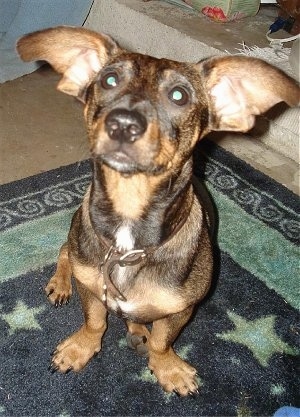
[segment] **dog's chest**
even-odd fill
[[[147,265],[147,261],[140,269],[140,264],[136,265],[123,267],[116,264],[111,272],[111,281],[124,297],[123,300],[108,291],[104,297],[106,307],[111,311],[118,315],[133,321],[144,322],[148,322],[182,310],[185,304],[185,300],[178,294],[178,291],[167,289],[153,282],[152,275],[156,272]],[[130,224],[124,224],[117,229],[115,236],[115,241],[119,250],[131,252],[134,247],[135,243]]]
[[[148,289],[135,287],[125,296],[126,300],[122,300],[112,297],[107,293],[106,307],[112,312],[126,319],[136,322],[141,322],[145,323],[153,321],[182,310],[185,304],[185,302],[182,297],[175,293],[163,288],[150,286]]]

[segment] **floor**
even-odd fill
[[[0,85],[0,184],[16,180],[87,158],[89,154],[82,113],[82,106],[76,99],[58,92],[55,88],[59,77],[48,67],[43,67],[34,73]],[[223,134],[210,134],[210,137],[217,143],[295,192],[299,194],[299,173],[298,164],[286,157],[268,148],[257,138],[245,135]]]
[[[235,53],[241,42],[245,41],[247,45],[255,45],[261,47],[269,46],[265,36],[267,30],[270,24],[273,23],[278,15],[278,11],[277,7],[271,4],[261,7],[257,14],[234,22],[230,22],[223,24],[217,23],[192,10],[188,11],[174,6],[166,2],[154,0],[150,1],[132,0],[117,0],[119,4],[130,8],[142,14],[146,14],[156,21],[162,23],[168,27],[172,27],[188,37],[198,40],[211,47],[221,50],[226,50],[232,53]],[[287,32],[281,31],[276,33],[276,37],[285,37]],[[95,16],[99,19],[99,14]],[[138,34],[142,37],[142,32]],[[164,45],[159,45],[160,49]]]

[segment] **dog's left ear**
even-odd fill
[[[113,39],[106,35],[95,32],[84,28],[78,27],[61,26],[31,33],[20,38],[17,43],[17,50],[21,58],[25,61],[29,61],[44,60],[50,63],[53,68],[63,76],[59,83],[57,88],[61,91],[79,98],[84,101],[84,94],[86,89],[96,75],[111,56],[121,51],[119,47]]]
[[[283,101],[290,106],[297,106],[300,102],[300,89],[296,81],[291,78],[281,71],[263,61],[258,59],[240,56],[226,56],[224,57],[216,57],[205,60],[196,65],[201,74],[208,97],[209,101],[210,125],[209,130],[236,131],[245,132],[252,128],[255,122],[255,116],[263,113],[276,104]]]

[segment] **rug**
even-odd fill
[[[218,232],[217,269],[213,288],[175,344],[176,351],[199,370],[200,395],[195,398],[179,398],[174,394],[164,393],[148,370],[145,359],[137,356],[126,346],[124,322],[113,316],[109,316],[109,327],[104,339],[102,352],[80,373],[67,375],[51,374],[48,370],[50,355],[58,342],[81,325],[82,315],[77,295],[73,296],[68,306],[56,309],[48,304],[43,289],[54,270],[58,249],[65,240],[72,215],[82,198],[90,178],[90,163],[85,161],[1,186],[0,222],[1,226],[0,279],[0,416],[57,416],[62,417],[87,416],[273,416],[275,412],[287,416],[299,416],[299,395],[299,375],[296,370],[296,362],[299,351],[299,285],[298,281],[299,207],[298,197],[284,187],[220,148],[207,141],[200,144],[195,153],[195,174],[204,179],[218,210]]]

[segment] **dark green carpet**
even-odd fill
[[[299,406],[299,376],[296,369],[296,361],[299,350],[299,273],[299,216],[299,202],[297,196],[228,153],[207,142],[200,145],[196,153],[196,174],[201,177],[205,165],[205,177],[219,213],[219,222],[217,268],[213,291],[199,308],[193,320],[181,335],[175,346],[178,353],[189,361],[198,369],[201,387],[200,394],[196,399],[190,398],[183,399],[163,393],[147,369],[145,359],[136,356],[125,344],[125,327],[121,319],[111,316],[102,351],[80,374],[54,375],[48,372],[49,356],[59,340],[65,337],[82,323],[82,315],[76,294],[67,308],[55,309],[48,304],[43,293],[43,288],[53,272],[58,249],[66,237],[72,213],[80,202],[89,180],[89,162],[83,162],[2,186],[0,212],[1,237],[0,250],[0,416],[171,416],[271,416],[282,406]],[[299,410],[288,408],[285,415],[299,416]],[[200,154],[200,149],[205,151],[207,158]]]

